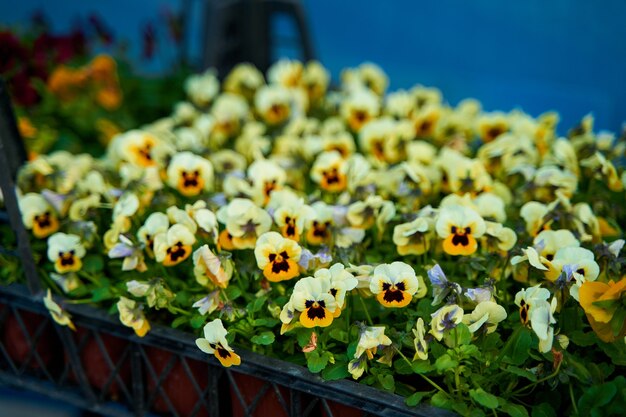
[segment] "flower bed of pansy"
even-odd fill
[[[190,77],[184,85],[189,100],[178,104],[171,116],[114,137],[104,158],[58,152],[30,161],[19,174],[20,208],[48,288],[46,304],[58,324],[73,326],[63,304],[92,303],[102,306],[143,337],[156,322],[198,334],[197,347],[226,366],[240,365],[239,348],[304,365],[327,380],[348,378],[405,396],[408,404],[428,403],[466,415],[554,416],[559,415],[621,415],[625,406],[626,273],[622,251],[626,209],[625,137],[593,130],[593,118],[587,117],[564,138],[557,135],[558,114],[550,112],[535,118],[521,112],[484,112],[477,100],[464,100],[455,107],[447,105],[438,89],[419,86],[386,94],[387,76],[372,63],[344,71],[340,88],[330,91],[328,72],[317,62],[279,61],[264,75],[249,65],[239,65],[220,83],[212,71]],[[51,291],[66,299],[59,304],[51,298]]]

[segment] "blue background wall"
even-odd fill
[[[379,63],[390,76],[392,89],[409,87],[416,83],[438,86],[452,105],[465,97],[479,98],[487,110],[521,108],[534,115],[550,109],[558,110],[562,116],[561,133],[590,111],[595,114],[597,128],[618,131],[626,117],[626,0],[512,0],[508,1],[492,0],[383,1],[377,0],[304,0],[319,57],[337,78],[342,67],[357,65],[366,60]],[[62,30],[69,27],[77,14],[87,15],[96,9],[119,35],[138,43],[141,25],[157,16],[165,5],[176,9],[181,3],[177,0],[110,0],[101,2],[25,0],[18,3],[4,0],[0,4],[0,25],[24,22],[36,8],[41,8],[50,16],[55,28]],[[193,54],[199,54],[200,0],[191,0],[196,6],[195,18],[188,29]],[[162,50],[156,62],[141,65],[150,72],[162,68],[174,56],[166,41],[161,41]]]

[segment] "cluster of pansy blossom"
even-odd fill
[[[423,86],[387,93],[388,78],[378,66],[369,63],[343,72],[340,89],[329,91],[329,73],[319,64],[282,60],[271,67],[266,77],[250,65],[239,65],[220,83],[212,71],[194,76],[184,85],[190,100],[177,104],[171,116],[114,137],[104,159],[61,152],[39,157],[22,168],[18,180],[24,225],[33,232],[33,239],[47,239],[49,284],[71,299],[97,293],[99,302],[116,304],[121,322],[143,337],[150,328],[150,319],[171,316],[171,326],[198,329],[207,322],[197,346],[227,366],[241,363],[231,344],[287,358],[297,358],[303,352],[311,370],[341,365],[340,374],[374,384],[382,374],[393,374],[395,362],[432,363],[444,355],[456,354],[459,342],[498,347],[512,335],[527,334],[535,353],[520,362],[538,378],[546,377],[554,360],[567,349],[567,338],[590,325],[601,341],[624,345],[626,284],[621,226],[625,222],[626,139],[593,130],[593,119],[587,117],[564,138],[557,135],[558,114],[550,112],[534,118],[518,110],[507,113],[483,111],[478,100],[465,100],[452,107],[437,89]],[[460,397],[462,373],[450,379],[441,367],[422,368]],[[71,322],[56,303],[50,311],[61,325]],[[565,310],[584,318],[574,325],[559,319]],[[503,348],[501,359],[512,353]]]

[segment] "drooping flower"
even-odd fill
[[[119,242],[108,251],[108,256],[112,259],[123,258],[122,269],[124,271],[136,270],[140,272],[146,271],[147,267],[144,260],[144,256],[142,248],[140,244],[136,244],[124,235],[119,235]]]
[[[144,314],[142,305],[133,300],[121,296],[117,304],[117,310],[118,308],[120,322],[124,325],[132,328],[138,337],[144,337],[150,329],[150,325]]]
[[[258,267],[263,271],[263,275],[271,282],[278,282],[291,279],[299,275],[299,269],[298,262],[300,258],[302,250],[298,243],[290,239],[283,238],[281,235],[275,232],[267,232],[260,236],[256,243],[254,252]]]
[[[551,302],[547,301],[550,296],[549,290],[536,286],[520,290],[516,295],[515,300],[515,304],[520,307],[520,321],[525,325],[529,324],[539,339],[539,347],[541,352],[546,352],[551,349],[554,332],[553,325],[556,321],[553,315],[557,305],[557,301],[554,297]]]
[[[301,312],[299,320],[304,327],[310,328],[318,326],[321,327],[327,327],[332,323],[337,305],[334,297],[331,293],[331,282],[328,276],[321,275],[317,277],[306,277],[299,280],[295,285],[291,300],[294,309]]]
[[[477,304],[471,314],[465,314],[463,318],[463,323],[467,324],[471,332],[474,333],[484,327],[486,334],[493,333],[497,328],[498,323],[506,319],[507,315],[506,311],[503,307],[492,301],[483,301]]]
[[[181,224],[174,224],[168,229],[166,233],[157,234],[154,240],[154,251],[156,261],[161,263],[165,266],[173,266],[182,262],[190,256],[192,252],[192,245],[197,241],[192,232],[185,226]]]
[[[38,238],[45,238],[54,233],[59,229],[59,223],[57,215],[51,206],[41,194],[29,193],[19,199],[19,205],[24,225],[28,229],[33,231],[33,235]]]
[[[378,301],[385,307],[393,307],[398,308],[407,306],[411,302],[413,295],[417,292],[419,284],[415,272],[412,267],[405,263],[396,261],[390,264],[381,264],[376,267],[370,283],[370,291],[375,294]]]
[[[440,266],[437,264],[426,272],[427,273],[433,289],[433,299],[432,306],[437,305],[440,303],[450,295],[455,296],[459,296],[462,292],[461,286],[455,282],[449,281]]]
[[[210,283],[222,288],[226,288],[233,273],[233,263],[228,259],[223,259],[218,255],[214,254],[206,243],[193,253],[194,269],[194,274],[196,279],[199,284],[206,286]]]
[[[414,347],[416,351],[415,355],[413,359],[428,360],[428,343],[424,336],[425,336],[425,325],[423,320],[420,316],[416,323],[416,327],[412,330],[414,337]]]
[[[172,291],[167,288],[163,279],[161,278],[157,278],[149,281],[141,281],[133,280],[126,283],[127,289],[132,295],[139,297],[146,297],[146,301],[149,307],[153,307],[156,309],[160,309],[164,308],[174,299],[175,295]]]
[[[181,152],[174,155],[167,169],[167,184],[176,189],[183,195],[188,197],[197,195],[204,191],[210,191],[213,187],[213,178],[214,176],[212,164],[208,160],[190,152]]]
[[[359,339],[354,357],[356,359],[360,358],[364,354],[366,354],[368,359],[372,360],[379,347],[389,346],[393,343],[390,338],[384,334],[386,328],[382,326],[375,326],[373,327],[366,327],[361,330]]]
[[[445,252],[451,255],[470,255],[476,252],[478,246],[476,238],[481,237],[485,232],[486,228],[485,223],[481,216],[475,211],[469,208],[458,205],[453,205],[441,208],[436,224],[436,230],[440,238],[444,239],[443,244],[443,248]]]
[[[220,302],[220,296],[219,298],[220,290],[215,290],[204,297],[195,302],[192,307],[198,309],[199,314],[204,315],[208,313],[209,314],[216,310],[219,306]]]
[[[67,234],[58,232],[48,238],[48,247],[47,251],[48,259],[54,263],[55,269],[58,273],[76,272],[82,268],[82,259],[87,252],[82,244],[80,237],[72,234]]]
[[[229,345],[226,339],[227,331],[224,327],[222,322],[220,319],[216,319],[204,325],[204,338],[200,338],[196,339],[196,344],[200,350],[208,354],[213,354],[220,362],[225,367],[229,367],[233,365],[240,365],[241,359]]]
[[[74,331],[77,331],[71,319],[71,315],[55,302],[52,298],[51,290],[48,288],[47,295],[43,299],[44,304],[47,309],[56,323],[62,326],[67,326]]]
[[[462,308],[455,304],[449,304],[442,307],[432,314],[431,327],[430,333],[438,340],[441,341],[445,332],[455,327],[462,322],[464,314]]]

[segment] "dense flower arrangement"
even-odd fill
[[[20,203],[24,223],[32,232],[44,279],[53,291],[67,299],[59,304],[49,295],[45,302],[58,324],[72,325],[63,303],[98,303],[118,314],[121,322],[143,337],[154,321],[201,333],[197,347],[227,366],[240,365],[237,349],[243,348],[303,364],[326,379],[351,378],[406,396],[408,405],[426,402],[467,415],[618,415],[624,410],[626,347],[626,275],[622,226],[626,224],[625,171],[626,138],[593,131],[593,119],[588,116],[564,138],[556,136],[558,114],[550,112],[534,118],[520,111],[486,113],[475,99],[448,106],[437,89],[421,86],[386,94],[388,79],[379,67],[368,63],[343,72],[340,89],[329,91],[329,73],[319,64],[281,60],[265,76],[249,65],[238,65],[221,84],[211,71],[190,77],[184,85],[189,101],[178,103],[172,116],[114,137],[104,159],[59,152],[33,160],[19,173]]]

